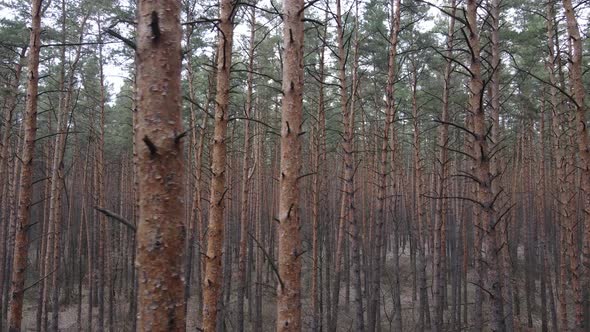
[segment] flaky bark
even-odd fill
[[[33,162],[37,125],[38,78],[39,56],[41,44],[40,38],[41,26],[41,5],[43,0],[32,0],[31,5],[32,22],[30,32],[28,67],[27,103],[24,118],[24,146],[21,158],[22,160],[19,195],[18,200],[17,225],[14,249],[14,258],[11,278],[12,284],[10,292],[8,327],[10,332],[20,331],[21,325],[24,294],[23,290],[27,263],[27,255],[29,243],[28,236],[28,227],[30,216],[30,209],[32,190]]]
[[[301,140],[303,105],[303,57],[304,35],[303,30],[304,0],[284,0],[283,5],[283,16],[284,20],[283,35],[284,58],[282,87],[284,95],[282,101],[280,173],[279,214],[278,237],[278,266],[280,279],[277,288],[277,331],[301,331],[301,250],[299,182],[302,164]]]
[[[203,301],[203,329],[207,332],[215,332],[216,328],[218,305],[222,280],[223,282],[221,266],[223,253],[224,231],[224,197],[227,190],[225,177],[226,151],[226,136],[229,113],[228,107],[229,101],[230,75],[232,44],[234,26],[233,19],[235,3],[231,0],[221,0],[219,21],[217,25],[219,29],[217,51],[217,76],[215,118],[213,142],[211,153],[211,169],[212,175],[209,205],[209,224],[207,236],[207,246],[205,274],[203,285],[204,296]]]
[[[137,230],[137,252],[136,263],[138,278],[138,304],[137,327],[138,331],[185,331],[184,304],[184,255],[185,225],[183,136],[181,112],[181,47],[180,2],[172,0],[155,2],[142,0],[138,4],[137,82],[138,104],[137,140],[139,196],[139,222]]]

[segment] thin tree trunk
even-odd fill
[[[423,182],[423,162],[421,154],[421,149],[419,121],[419,107],[417,103],[417,91],[418,69],[414,57],[410,61],[410,85],[412,96],[413,142],[413,179],[414,205],[415,235],[414,239],[417,252],[417,265],[416,265],[418,300],[418,308],[417,312],[418,318],[417,330],[430,329],[430,311],[428,301],[427,285],[426,266],[426,224],[425,220],[427,207],[423,202],[423,196],[426,192]]]
[[[81,214],[78,238],[78,250],[80,251],[78,257],[78,270],[79,274],[78,287],[78,311],[77,313],[78,327],[79,332],[83,330],[82,312],[83,294],[83,281],[84,277],[83,264],[83,255],[82,255],[84,227],[88,228],[89,219],[87,205],[87,195],[82,195]],[[89,175],[88,171],[90,158],[90,150],[91,144],[88,144],[86,151],[85,160],[83,170],[83,177],[82,184],[83,188],[87,188]],[[91,281],[91,270],[87,268],[86,274]],[[90,252],[87,250],[86,256],[90,257]],[[89,244],[90,240],[87,235],[86,240]]]
[[[340,296],[340,285],[342,274],[342,264],[346,253],[344,241],[344,235],[349,233],[348,226],[354,222],[354,186],[353,182],[354,174],[353,140],[354,130],[354,112],[349,108],[346,73],[346,56],[344,28],[341,10],[341,0],[336,0],[336,31],[338,47],[338,66],[340,90],[340,106],[342,111],[344,132],[343,137],[342,147],[344,158],[344,176],[343,176],[340,219],[337,234],[335,259],[334,263],[335,269],[335,275],[332,287],[332,313],[328,328],[328,332],[335,332],[337,328],[339,300]]]
[[[9,156],[10,148],[10,139],[13,134],[12,130],[14,119],[14,112],[16,108],[18,99],[18,89],[23,66],[26,58],[26,53],[27,47],[22,47],[17,65],[14,70],[14,77],[12,77],[10,84],[10,92],[5,101],[3,119],[5,123],[1,134],[0,149],[0,179],[4,179],[0,185],[0,207],[3,211],[0,211],[0,304],[2,302],[5,289],[9,288],[6,278],[7,267],[9,259],[7,256],[7,238],[10,220],[10,213],[11,207],[7,204],[11,182],[9,180],[10,176],[9,171],[10,160]],[[3,314],[4,310],[0,310],[0,322],[4,321]],[[4,326],[1,322],[0,329]]]
[[[314,140],[312,162],[314,172],[312,186],[312,205],[311,209],[312,225],[312,258],[311,295],[312,317],[312,325],[311,330],[314,332],[320,331],[322,326],[321,303],[321,289],[318,295],[318,290],[321,286],[321,282],[322,274],[320,262],[322,253],[320,245],[321,236],[320,231],[320,210],[322,194],[326,189],[325,170],[325,97],[324,89],[325,77],[325,55],[327,31],[327,24],[325,24],[322,34],[322,42],[319,52],[318,79],[319,83],[318,100],[317,123],[315,127],[315,135],[312,136]],[[324,22],[328,22],[328,12],[326,11]],[[328,204],[325,199],[322,204]]]
[[[14,249],[14,258],[12,271],[8,323],[8,330],[12,332],[20,331],[21,326],[24,295],[24,285],[27,262],[27,256],[29,243],[28,238],[28,229],[32,190],[33,163],[37,125],[37,103],[39,72],[39,56],[41,44],[40,38],[41,26],[41,5],[43,0],[31,0],[31,13],[32,19],[30,31],[28,69],[27,103],[24,118],[24,148],[21,156],[22,164],[19,186],[18,209],[16,221],[17,225]]]
[[[352,274],[353,292],[354,325],[356,331],[364,331],[364,322],[363,297],[361,277],[361,243],[359,227],[355,209],[354,193],[356,190],[354,180],[354,174],[357,170],[353,170],[350,181],[351,190],[348,214],[349,212],[350,250],[350,269]],[[353,62],[351,96],[349,106],[349,113],[348,134],[351,145],[351,149],[354,149],[354,117],[359,87],[359,79],[358,75],[359,65],[359,45],[358,0],[355,0],[355,6],[353,48]],[[352,162],[351,165],[355,164],[354,156],[351,157]],[[379,252],[377,257],[382,257]],[[350,151],[351,156],[353,151]]]
[[[234,26],[233,19],[236,4],[230,0],[220,0],[220,15],[218,25],[219,30],[217,52],[217,87],[213,144],[211,154],[211,167],[212,175],[209,205],[209,224],[207,236],[206,270],[203,282],[204,287],[203,310],[203,329],[207,332],[212,332],[216,331],[217,314],[219,309],[218,305],[221,288],[222,278],[221,264],[223,255],[224,223],[224,197],[226,193],[226,141],[227,123],[229,116],[229,102],[230,74],[233,33]]]
[[[500,79],[502,70],[501,66],[500,23],[500,17],[501,11],[500,0],[492,0],[489,5],[489,9],[491,18],[491,58],[493,70],[489,87],[492,125],[490,138],[493,145],[491,148],[496,151],[501,151],[501,146],[502,138],[500,134],[500,121],[499,121],[501,109],[500,92]],[[514,320],[512,304],[513,295],[510,271],[511,272],[509,256],[509,244],[506,231],[507,227],[505,220],[498,223],[500,230],[498,233],[500,243],[506,243],[500,246],[500,250],[497,254],[499,258],[498,268],[500,269],[500,275],[503,282],[502,294],[505,317],[504,318],[506,331],[510,332],[514,330]],[[502,159],[496,154],[490,159],[490,170],[493,176],[499,176],[504,168],[500,163]],[[499,201],[497,197],[503,192],[498,179],[492,183],[492,189],[494,196]]]
[[[434,314],[433,327],[435,331],[442,331],[444,324],[444,313],[445,291],[447,282],[446,277],[447,270],[446,251],[446,234],[448,210],[447,193],[450,160],[448,156],[449,133],[448,132],[449,110],[449,98],[451,86],[452,63],[454,39],[456,4],[456,0],[450,0],[451,9],[446,44],[447,49],[446,54],[446,62],[443,83],[443,89],[442,100],[443,104],[441,118],[442,124],[439,129],[438,144],[440,146],[439,159],[439,175],[437,193],[439,197],[437,204],[437,213],[435,225],[434,244],[434,255],[433,259],[434,269],[434,283],[433,287],[434,307]]]
[[[565,121],[564,126],[567,126],[567,115],[562,113],[560,97],[558,98],[556,86],[557,87],[559,83],[556,73],[560,72],[559,68],[560,64],[559,58],[560,56],[559,46],[556,54],[555,50],[556,46],[555,42],[557,39],[555,21],[555,10],[553,2],[547,3],[547,24],[548,48],[549,52],[547,64],[549,68],[549,77],[552,84],[550,88],[550,100],[552,107],[552,146],[556,167],[556,172],[558,180],[558,193],[556,196],[556,214],[559,218],[560,230],[560,247],[559,286],[558,293],[560,329],[567,330],[568,328],[567,297],[566,293],[568,280],[567,273],[567,249],[566,240],[568,219],[571,218],[569,208],[567,202],[568,193],[567,184],[568,180],[566,167],[568,167],[567,157],[564,156],[566,143],[564,141],[563,132],[561,121]]]
[[[70,72],[67,78],[67,85],[65,93],[60,99],[60,104],[58,118],[57,130],[60,134],[56,136],[55,143],[53,147],[53,158],[51,178],[49,223],[48,246],[45,259],[46,269],[50,266],[51,278],[46,279],[45,292],[51,290],[52,316],[50,331],[58,331],[59,305],[59,295],[60,291],[59,280],[61,266],[60,265],[62,222],[62,193],[64,181],[64,165],[63,160],[65,155],[68,125],[70,121],[71,101],[74,90],[74,75],[80,58],[81,50],[81,46],[78,46],[74,60],[71,65]],[[80,44],[82,40],[84,33],[84,29],[88,15],[85,15],[81,23]],[[62,8],[65,16],[65,3],[62,3]],[[47,294],[43,300],[49,301]],[[65,63],[63,63],[64,69],[65,71]],[[62,79],[66,82],[66,77]]]
[[[250,135],[250,119],[253,113],[253,102],[252,102],[253,88],[254,55],[256,23],[256,11],[254,6],[252,6],[249,13],[250,27],[250,35],[248,57],[248,65],[247,86],[245,112],[244,129],[243,135],[244,139],[242,166],[242,183],[240,221],[240,236],[239,251],[238,274],[237,305],[237,331],[241,332],[244,331],[244,298],[247,286],[246,261],[248,257],[247,248],[249,238],[248,234],[249,230],[249,207],[250,165],[251,162],[250,153],[251,140]]]
[[[110,271],[109,266],[109,255],[110,247],[108,239],[108,221],[103,213],[98,215],[98,267],[99,306],[98,317],[98,329],[101,331],[105,330],[105,299],[107,290],[110,294],[112,288]],[[98,206],[102,208],[106,208],[106,172],[104,151],[105,129],[105,105],[106,101],[103,68],[103,64],[102,45],[99,45],[98,55],[99,57],[99,80],[100,86],[98,124],[98,135],[96,145],[96,164],[97,184],[96,193],[97,191]],[[101,18],[99,16],[98,30],[102,32],[100,22]],[[101,33],[99,33],[99,44],[102,40]]]

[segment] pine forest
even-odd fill
[[[586,90],[590,90],[590,1],[579,0],[1,0],[0,5],[0,331],[238,331],[356,331],[590,331],[590,138]]]

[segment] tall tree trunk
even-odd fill
[[[543,332],[548,332],[548,316],[547,289],[552,287],[551,272],[548,258],[550,255],[547,244],[547,223],[546,219],[547,211],[547,199],[546,160],[545,121],[546,117],[545,108],[545,97],[541,105],[540,133],[539,134],[541,151],[540,152],[541,159],[539,166],[539,175],[541,188],[539,198],[540,203],[539,208],[539,217],[540,233],[539,237],[538,250],[540,257],[540,275],[541,309],[541,328]]]
[[[582,289],[574,289],[575,309],[575,320],[576,328],[580,330],[584,330],[586,325],[590,323],[584,321],[584,313],[590,311],[590,304],[589,300],[590,290],[587,288],[590,287],[590,217],[588,214],[590,206],[590,143],[587,131],[585,96],[585,91],[583,79],[583,49],[582,40],[573,5],[571,0],[563,0],[567,25],[567,29],[572,48],[570,55],[571,80],[570,81],[573,98],[575,102],[576,140],[578,151],[581,174],[581,183],[580,187],[582,196],[581,201],[583,224],[585,231],[583,243],[583,254],[581,264],[574,265],[572,273],[574,278],[581,276]]]
[[[356,190],[354,180],[354,174],[357,170],[353,170],[350,179],[350,199],[348,207],[349,219],[350,245],[350,267],[352,276],[353,290],[353,299],[354,321],[355,331],[364,331],[364,322],[363,297],[361,277],[361,241],[358,220],[355,207],[354,194]],[[350,102],[348,106],[349,118],[348,126],[347,130],[348,138],[351,144],[351,148],[354,149],[354,118],[359,86],[359,37],[358,33],[359,29],[358,16],[359,18],[358,5],[359,1],[355,0],[355,11],[353,33],[353,57],[352,82]],[[353,167],[355,163],[354,156],[351,157]],[[381,257],[380,251],[377,256]],[[352,150],[349,152],[352,156]]]
[[[493,70],[489,87],[489,95],[491,110],[491,134],[490,138],[492,144],[491,150],[500,152],[502,139],[500,132],[500,117],[501,105],[500,86],[501,66],[500,23],[501,11],[500,0],[492,0],[489,4],[489,10],[491,18],[491,65]],[[498,222],[499,231],[498,234],[500,243],[505,242],[505,245],[500,245],[500,252],[497,253],[499,260],[498,266],[503,283],[502,294],[504,300],[505,324],[506,331],[514,331],[514,320],[512,304],[513,293],[510,273],[509,242],[507,236],[507,229],[506,220]],[[500,164],[502,159],[495,152],[490,161],[490,169],[492,176],[496,177],[500,175],[501,171],[504,167]],[[492,189],[494,196],[499,201],[498,196],[502,194],[503,190],[500,186],[499,180],[492,181]]]
[[[105,195],[106,187],[106,174],[104,150],[105,128],[105,105],[106,101],[103,68],[103,54],[102,45],[99,45],[98,55],[99,57],[99,82],[100,86],[98,124],[98,136],[96,142],[96,154],[95,158],[96,162],[97,186],[96,190],[97,194],[97,203],[99,207],[106,208],[106,199]],[[111,286],[109,280],[111,280],[109,265],[109,255],[110,247],[108,239],[108,228],[106,216],[103,214],[98,214],[98,221],[98,280],[99,307],[98,316],[98,329],[102,331],[105,330],[105,304],[106,292],[111,292]],[[99,19],[98,27],[99,33],[99,43],[102,42],[101,32],[100,16]]]
[[[435,331],[439,331],[443,329],[444,323],[444,313],[447,265],[446,254],[446,234],[448,210],[447,193],[450,160],[448,156],[449,132],[448,134],[449,108],[449,99],[451,84],[452,64],[455,26],[456,0],[450,0],[451,14],[449,18],[449,22],[446,43],[446,62],[443,83],[441,122],[442,123],[439,129],[438,142],[440,149],[438,160],[439,163],[437,189],[437,193],[439,197],[437,204],[437,214],[435,223],[434,246],[434,283],[433,287],[434,307],[434,312],[433,327]]]
[[[29,242],[28,237],[28,230],[32,190],[33,163],[37,125],[37,103],[39,72],[39,56],[41,44],[40,38],[41,26],[41,10],[42,0],[31,0],[31,13],[32,19],[30,31],[28,69],[27,103],[24,118],[24,148],[21,156],[22,164],[19,186],[18,209],[16,221],[17,225],[14,249],[14,256],[11,280],[11,285],[8,322],[8,331],[13,332],[20,331],[21,326],[24,295],[24,285]]]
[[[380,252],[387,252],[384,246],[384,227],[386,215],[387,179],[388,172],[387,165],[389,150],[392,150],[391,162],[392,172],[395,167],[394,162],[395,158],[393,142],[395,138],[390,139],[390,134],[393,129],[397,109],[395,102],[395,84],[397,75],[396,60],[400,28],[401,0],[390,0],[390,27],[388,59],[388,70],[386,92],[386,109],[383,139],[381,143],[380,166],[377,194],[377,214],[375,222],[375,246],[373,254],[373,266],[372,297],[368,313],[368,331],[374,331],[378,325],[377,319],[380,305],[380,288],[382,269]],[[395,227],[395,234],[393,259],[394,275],[394,295],[393,303],[395,311],[394,324],[394,330],[402,330],[401,295],[399,291],[399,285],[400,279],[398,250],[399,246],[399,227]]]
[[[560,227],[560,235],[561,239],[560,244],[561,249],[559,255],[560,260],[559,269],[559,274],[556,273],[556,286],[558,289],[557,294],[559,305],[559,324],[561,329],[567,330],[568,325],[566,296],[567,282],[565,236],[565,224],[568,217],[567,207],[563,198],[566,191],[564,187],[566,185],[564,171],[565,164],[563,156],[564,152],[562,148],[563,144],[562,130],[560,121],[563,117],[561,107],[561,102],[557,90],[558,82],[557,73],[559,64],[558,57],[555,52],[556,29],[555,24],[555,8],[553,2],[548,2],[546,11],[547,13],[547,43],[549,52],[546,65],[548,69],[551,84],[550,89],[551,121],[551,138],[552,152],[558,180],[557,185],[558,194],[555,195],[555,208]]]
[[[471,61],[469,67],[471,78],[469,84],[469,106],[473,119],[473,162],[474,176],[477,180],[476,184],[476,197],[480,214],[482,243],[481,255],[477,270],[484,284],[480,285],[490,297],[491,314],[490,327],[492,331],[501,331],[505,330],[502,293],[502,282],[498,268],[498,239],[496,228],[498,224],[497,215],[494,208],[495,199],[492,188],[493,177],[490,171],[489,155],[490,151],[488,145],[486,119],[484,108],[482,104],[483,96],[483,78],[481,72],[480,40],[479,35],[477,17],[478,2],[474,0],[467,0],[467,27],[468,42],[471,54]]]
[[[8,284],[5,279],[8,262],[7,251],[7,238],[10,220],[10,208],[8,204],[8,194],[10,189],[10,160],[9,156],[10,148],[10,139],[12,135],[15,111],[18,99],[18,89],[23,66],[26,58],[26,53],[27,47],[22,47],[17,64],[14,70],[14,77],[11,78],[10,85],[10,91],[5,101],[5,106],[3,110],[3,118],[4,124],[2,128],[0,144],[0,179],[4,179],[0,185],[0,207],[3,211],[0,211],[0,303],[2,303],[5,288],[8,288]],[[3,310],[0,310],[0,322],[4,321]],[[1,322],[0,329],[4,326]]]
[[[334,263],[335,271],[332,294],[332,312],[329,324],[328,331],[333,332],[337,330],[338,314],[338,308],[340,293],[340,283],[342,275],[342,267],[343,259],[346,259],[344,238],[345,234],[349,234],[349,225],[354,223],[354,161],[353,150],[354,128],[354,114],[353,110],[349,108],[349,101],[347,88],[346,67],[346,58],[344,22],[342,17],[341,0],[336,0],[336,35],[338,46],[338,67],[340,90],[340,107],[342,111],[343,121],[343,138],[342,147],[344,158],[344,174],[343,176],[340,219],[337,234],[335,259]],[[356,240],[354,234],[351,234],[351,243]]]
[[[250,35],[248,57],[248,65],[247,86],[244,125],[244,140],[242,166],[242,183],[240,221],[240,238],[239,249],[237,303],[237,331],[241,332],[244,331],[244,298],[247,285],[247,274],[246,268],[248,255],[247,251],[249,226],[249,206],[250,166],[251,161],[250,154],[251,139],[250,136],[250,119],[253,114],[253,103],[252,99],[253,91],[254,56],[256,23],[256,11],[254,6],[252,6],[249,13],[250,27]]]
[[[417,252],[417,271],[418,311],[417,309],[418,321],[417,330],[430,329],[430,311],[428,299],[426,268],[426,248],[427,236],[425,219],[426,219],[427,208],[423,201],[423,196],[426,192],[424,185],[423,162],[421,154],[419,107],[417,102],[418,74],[418,69],[414,56],[410,61],[410,80],[413,126],[413,191],[414,209],[413,213],[414,219],[415,235],[414,239]]]
[[[221,289],[222,277],[221,264],[223,255],[224,225],[224,197],[227,191],[225,170],[226,158],[226,141],[227,123],[229,116],[229,97],[231,58],[234,26],[233,19],[236,3],[231,0],[220,0],[220,15],[218,25],[219,30],[217,52],[217,86],[213,143],[211,154],[211,167],[212,175],[209,205],[209,224],[207,236],[207,246],[205,274],[203,282],[204,287],[203,310],[203,329],[207,332],[216,332],[216,327],[219,297]]]
[[[324,90],[325,76],[325,57],[327,30],[328,13],[326,10],[324,22],[326,22],[322,32],[322,42],[319,50],[318,81],[318,100],[317,123],[315,128],[312,163],[314,172],[312,187],[312,205],[311,209],[312,227],[312,258],[311,295],[312,317],[312,332],[320,331],[322,327],[321,300],[322,295],[321,284],[322,275],[321,266],[321,261],[322,249],[321,251],[320,209],[322,202],[325,206],[328,202],[321,196],[326,190],[327,181],[322,177],[325,176],[325,146],[326,142],[325,133],[325,94]]]
[[[139,194],[139,222],[137,230],[137,245],[138,301],[137,330],[142,331],[185,331],[184,300],[184,253],[185,229],[183,136],[181,109],[181,47],[180,2],[172,0],[156,2],[141,0],[138,4],[137,82],[138,94],[138,129],[137,134]]]
[[[301,322],[301,257],[300,210],[299,183],[302,165],[301,139],[303,107],[303,57],[304,35],[303,27],[304,7],[304,0],[284,0],[283,5],[283,15],[284,19],[283,36],[284,57],[282,86],[284,95],[282,102],[280,176],[278,240],[278,266],[280,279],[277,291],[277,331],[300,331],[302,327]]]

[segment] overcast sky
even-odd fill
[[[128,70],[124,67],[131,65],[130,61],[125,61],[121,58],[116,60],[123,63],[116,63],[110,60],[104,67],[105,78],[108,84],[112,86],[113,90],[111,91],[113,98],[119,92],[125,81],[125,79],[129,77]],[[0,18],[10,18],[15,16],[15,13],[11,12],[10,7],[6,0],[3,0],[0,4]],[[248,27],[246,21],[236,26],[235,35],[236,40],[240,40],[242,36],[248,36]],[[420,30],[425,31],[430,30],[434,25],[434,20],[427,20],[419,23],[420,27]],[[109,52],[109,48],[120,47],[118,44],[105,45],[105,52]],[[258,6],[267,6],[270,0],[261,0]],[[429,13],[433,16],[437,14],[437,9],[432,8]],[[52,24],[45,18],[42,25]],[[234,48],[240,47],[239,43],[234,43]],[[361,12],[363,6],[361,4]],[[439,2],[439,0],[434,2]]]

